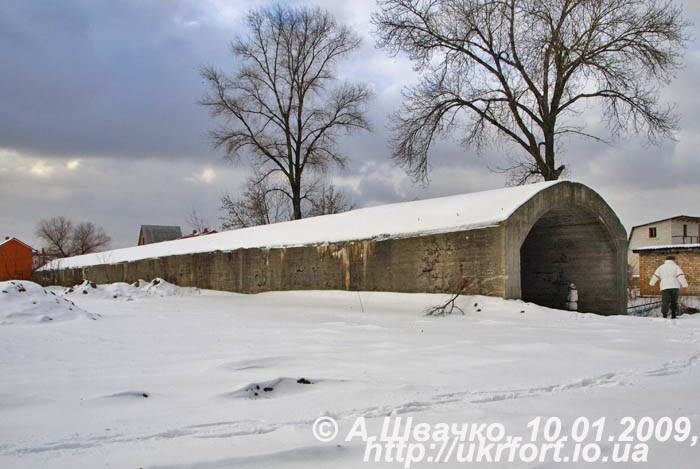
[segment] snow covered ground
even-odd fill
[[[70,299],[64,298],[61,294],[31,282],[17,281],[0,282],[0,325],[19,324],[30,324],[72,320],[76,318],[98,320],[100,315],[90,313],[76,306]]]
[[[365,416],[369,432],[377,434],[385,416],[408,417],[424,423],[502,423],[513,436],[528,436],[527,423],[536,416],[560,417],[567,430],[577,417],[607,418],[606,435],[622,433],[621,417],[689,417],[695,436],[700,432],[700,316],[684,316],[675,322],[658,318],[602,317],[552,310],[520,302],[481,297],[465,297],[459,302],[467,314],[440,318],[424,317],[421,311],[445,298],[437,295],[337,292],[284,292],[248,295],[161,288],[162,294],[141,294],[148,284],[133,287],[126,285],[92,287],[87,284],[63,297],[99,320],[90,320],[82,314],[63,321],[12,321],[0,325],[0,468],[268,468],[361,467],[365,446],[360,440],[320,442],[312,435],[312,424],[320,415],[335,418],[344,437],[359,416]],[[649,442],[649,462],[636,467],[663,468],[696,468],[700,444]],[[473,464],[468,467],[563,467],[552,462]],[[49,289],[46,298],[62,300],[63,289]],[[0,295],[0,312],[8,311],[9,300]],[[570,463],[564,467],[598,467],[602,464]],[[462,467],[466,464],[452,461],[439,467]],[[602,444],[604,455],[612,451],[606,439]],[[411,467],[435,467],[426,462]]]

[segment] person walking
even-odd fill
[[[678,309],[678,299],[680,288],[687,292],[688,284],[685,275],[680,267],[675,262],[675,256],[670,255],[662,265],[657,268],[649,283],[650,286],[655,286],[658,281],[660,281],[660,287],[662,295],[662,313],[664,318],[668,317],[668,312],[670,307],[672,320],[676,318]]]

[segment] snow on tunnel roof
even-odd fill
[[[363,208],[342,213],[222,232],[205,236],[162,242],[54,260],[39,270],[75,268],[103,264],[109,264],[175,255],[217,251],[229,251],[246,248],[274,248],[382,238],[403,238],[413,235],[452,232],[493,226],[505,220],[527,201],[539,192],[562,181],[552,181],[466,194]]]

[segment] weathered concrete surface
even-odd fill
[[[504,247],[507,277],[506,298],[518,298],[560,308],[564,307],[566,285],[572,282],[579,288],[579,310],[603,314],[623,314],[626,309],[626,261],[627,237],[625,229],[614,212],[598,194],[582,184],[568,183],[553,186],[538,193],[505,221]],[[530,282],[522,288],[523,280]],[[523,267],[521,256],[525,256],[525,262]]]
[[[149,279],[159,276],[178,285],[247,293],[281,290],[332,289],[409,292],[452,292],[465,276],[473,280],[468,293],[503,297],[504,273],[500,249],[502,232],[500,226],[467,232],[459,232],[403,239],[370,240],[327,245],[272,249],[243,249],[227,252],[202,253],[143,260],[133,262],[41,273],[40,279],[44,283],[55,283],[67,286],[79,283],[86,278],[99,283],[120,281],[133,282],[139,279]]]
[[[475,230],[423,235],[397,239],[360,240],[333,244],[269,249],[240,249],[228,252],[217,251],[38,273],[37,280],[45,284],[75,285],[86,278],[99,283],[120,281],[127,282],[160,277],[179,285],[246,293],[280,290],[328,289],[409,292],[454,292],[465,276],[471,280],[465,293],[524,299],[559,308],[564,307],[563,285],[574,281],[578,286],[582,310],[604,314],[622,314],[626,306],[625,280],[627,236],[616,215],[599,195],[584,185],[566,182],[544,189],[499,225]]]
[[[595,218],[588,213],[569,209],[554,209],[543,216],[534,226],[521,247],[521,277],[522,299],[551,307],[559,307],[566,302],[570,284],[574,282],[579,292],[579,306],[582,311],[604,311],[616,308],[616,271],[614,247],[607,238],[604,228]]]

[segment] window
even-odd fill
[[[688,226],[689,225],[685,224],[683,226],[683,238],[688,237]]]
[[[649,229],[649,238],[656,238],[657,236],[657,231],[656,227],[652,227],[650,228]]]

